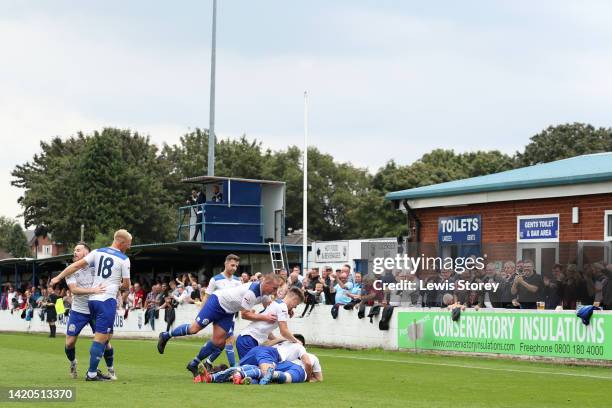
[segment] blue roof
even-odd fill
[[[601,182],[612,180],[612,152],[606,152],[579,156],[547,163],[516,169],[488,175],[459,180],[388,193],[385,198],[389,200],[413,199],[463,195],[464,194],[532,188]]]

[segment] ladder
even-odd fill
[[[285,256],[282,244],[277,242],[269,242],[269,249],[271,261],[273,272],[279,274],[281,269],[286,269]]]

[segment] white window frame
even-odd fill
[[[43,245],[42,252],[43,255],[47,255],[51,256],[52,254],[52,245]]]
[[[608,230],[609,226],[608,221],[609,217],[612,216],[612,210],[605,210],[604,213],[604,241],[612,241],[612,235],[607,235]]]

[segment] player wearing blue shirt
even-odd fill
[[[276,316],[259,314],[251,309],[256,305],[262,303],[265,297],[276,293],[281,280],[279,276],[274,274],[266,274],[260,282],[248,283],[237,287],[221,290],[210,295],[193,323],[181,325],[175,328],[170,332],[162,332],[159,336],[157,347],[159,353],[163,354],[167,343],[172,337],[176,337],[196,334],[209,324],[213,324],[213,336],[201,349],[197,356],[186,367],[193,375],[195,379],[198,375],[198,367],[200,363],[215,352],[220,352],[225,344],[227,334],[233,326],[233,318],[235,313],[240,312],[243,319],[255,321],[276,321]]]
[[[205,304],[210,296],[214,293],[221,290],[242,285],[241,279],[234,275],[238,267],[240,258],[236,255],[230,253],[225,260],[223,272],[214,276],[210,281],[206,289],[205,296],[202,303]],[[226,355],[230,366],[235,366],[236,362],[234,348],[233,344],[234,340],[233,331],[233,324],[231,328],[228,332],[225,347]],[[220,351],[212,354],[203,362],[204,366],[209,370],[212,368],[212,364],[220,354]]]
[[[79,335],[83,328],[89,324],[94,332],[93,320],[91,318],[88,303],[90,295],[102,293],[106,290],[103,285],[92,287],[95,271],[93,268],[87,267],[78,271],[66,279],[66,283],[73,296],[73,301],[68,320],[66,332],[65,353],[70,363],[70,373],[72,378],[77,378],[77,368],[76,351],[75,346]],[[80,242],[74,247],[73,254],[73,263],[82,259],[90,253],[90,248],[85,242]],[[112,346],[107,342],[104,354],[105,358],[112,353]],[[110,373],[111,378],[116,378],[114,371]],[[112,361],[109,366],[108,358],[106,361],[108,366],[112,368]]]
[[[104,286],[104,292],[91,295],[88,304],[92,317],[95,321],[95,333],[90,352],[90,365],[86,376],[86,381],[105,381],[109,379],[101,374],[98,370],[98,364],[104,354],[105,346],[112,334],[117,305],[116,298],[119,287],[127,289],[130,285],[130,260],[124,253],[131,247],[132,237],[126,230],[121,229],[115,232],[113,244],[109,247],[95,250],[80,260],[71,264],[56,277],[51,280],[51,284],[57,284],[64,278],[69,276],[86,267],[93,267],[95,272],[93,286]]]

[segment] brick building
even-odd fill
[[[30,247],[32,255],[35,259],[42,259],[57,256],[66,253],[66,247],[63,243],[55,241],[50,233],[43,236],[35,236],[34,230],[26,230],[25,232],[29,247]]]
[[[549,271],[554,263],[575,263],[579,265],[597,261],[612,262],[612,152],[580,156],[489,175],[389,193],[386,198],[393,201],[398,209],[406,213],[410,232],[409,241],[419,244],[418,251],[427,255],[452,256],[486,255],[487,259],[497,261],[523,259],[533,259],[537,271]]]

